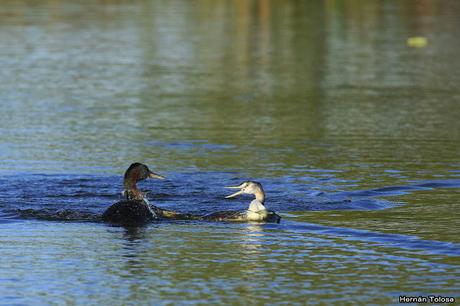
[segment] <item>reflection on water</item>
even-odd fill
[[[451,294],[459,292],[458,221],[460,117],[459,2],[451,1],[412,0],[401,2],[363,1],[172,1],[86,1],[50,0],[37,2],[5,0],[0,11],[0,104],[0,228],[0,304],[60,303],[163,304],[178,302],[252,304],[260,302],[314,304],[322,300],[333,303],[394,304],[398,295]],[[162,207],[198,212],[245,208],[249,200],[224,201],[221,187],[247,179],[261,180],[267,192],[267,206],[284,215],[281,225],[193,223],[159,223],[140,229],[125,229],[96,223],[101,211],[117,199],[124,169],[133,161],[141,161],[170,179],[160,183],[145,182],[141,188],[151,191],[152,201]],[[407,47],[407,37],[426,36],[428,43],[424,49]]]
[[[260,175],[261,170],[272,174],[289,173],[292,167],[339,169],[349,172],[369,166],[391,165],[397,170],[437,170],[441,161],[443,170],[452,169],[458,153],[458,74],[456,22],[457,4],[440,3],[432,7],[424,1],[408,1],[403,4],[379,4],[373,1],[343,6],[335,1],[313,3],[264,1],[192,4],[155,1],[97,4],[53,2],[32,7],[17,1],[5,3],[0,34],[5,46],[0,55],[2,100],[10,106],[1,116],[1,169],[29,171],[123,171],[128,160],[142,160],[161,167],[163,171],[197,167],[211,170],[232,167]],[[405,44],[406,38],[415,34],[429,36],[429,47],[422,49],[410,49]],[[188,150],[174,143],[192,144]],[[193,145],[198,140],[210,146]]]
[[[261,253],[257,251],[261,248],[261,240],[263,239],[264,235],[263,228],[261,225],[257,224],[253,224],[249,223],[246,228],[246,230],[243,234],[242,239],[242,246],[244,249],[244,254],[251,255],[257,255]],[[248,267],[249,270],[251,270],[251,267]]]
[[[24,235],[25,231],[18,232],[18,224],[1,225],[2,259],[9,258],[8,262],[1,260],[3,292],[18,292],[12,302],[29,304],[37,297],[45,303],[52,301],[100,302],[114,304],[135,303],[173,303],[181,301],[213,301],[217,303],[240,303],[265,302],[282,303],[288,301],[303,303],[307,295],[312,302],[321,300],[333,302],[342,300],[344,295],[361,304],[373,303],[384,304],[393,303],[399,292],[417,293],[432,292],[448,295],[458,293],[458,278],[460,271],[457,258],[447,255],[436,255],[410,247],[399,247],[391,241],[376,242],[368,239],[365,233],[344,233],[338,236],[330,228],[304,225],[304,230],[286,225],[261,225],[256,228],[243,224],[162,223],[158,226],[147,227],[136,233],[124,229],[86,223],[54,223],[50,226],[43,222],[35,221],[21,224],[37,233]],[[34,283],[38,278],[42,282]],[[372,292],[363,294],[363,290]]]

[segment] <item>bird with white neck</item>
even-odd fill
[[[204,219],[216,221],[245,221],[268,222],[272,222],[279,223],[281,218],[280,216],[273,211],[267,209],[265,205],[265,193],[261,184],[254,181],[246,181],[237,186],[225,187],[231,189],[239,189],[238,191],[226,197],[227,198],[233,198],[243,194],[255,195],[255,199],[251,201],[247,210],[243,211],[223,211],[210,214],[204,217]]]

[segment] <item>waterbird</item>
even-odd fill
[[[169,210],[163,209],[154,205],[150,204],[146,196],[148,193],[140,191],[137,187],[137,182],[150,178],[160,179],[162,180],[166,178],[149,170],[148,166],[137,162],[130,165],[124,175],[124,179],[123,183],[124,189],[122,193],[123,200],[116,203],[109,207],[102,215],[102,220],[106,222],[125,225],[133,225],[144,224],[153,221],[164,219],[184,220],[199,219],[200,217],[189,214],[184,214]]]
[[[247,210],[243,211],[224,211],[208,214],[202,219],[216,221],[249,221],[268,222],[279,223],[281,218],[280,216],[273,211],[267,209],[264,204],[265,200],[265,193],[261,184],[254,181],[246,181],[237,186],[224,187],[230,189],[238,189],[240,190],[224,198],[232,198],[242,194],[250,194],[255,196],[255,199],[250,204]]]
[[[166,178],[149,170],[147,166],[141,163],[136,162],[136,163],[131,164],[125,173],[123,183],[124,189],[122,193],[124,199],[112,205],[103,213],[102,217],[103,221],[113,223],[126,225],[147,223],[159,219],[159,215],[150,205],[150,204],[146,198],[146,194],[137,188],[137,182],[144,180],[148,178],[164,179]]]

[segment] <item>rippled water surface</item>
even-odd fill
[[[441,295],[460,298],[460,78],[460,4],[455,1],[154,1],[27,1],[5,0],[0,10],[0,275],[0,305],[26,305],[249,304],[398,304],[398,296]],[[185,212],[203,213],[248,207],[250,196],[227,201],[224,187],[249,179],[261,181],[267,193],[266,205],[284,217],[280,224],[259,224],[187,221],[161,221],[142,228],[115,227],[100,222],[101,213],[119,198],[124,170],[134,161],[144,162],[156,172],[169,177],[164,181],[149,180],[139,184],[155,205]],[[426,36],[428,44],[420,49],[407,46],[408,37]]]

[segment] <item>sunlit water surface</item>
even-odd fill
[[[460,4],[455,1],[176,1],[50,1],[28,2],[5,0],[0,13],[0,305],[56,305],[219,304],[398,304],[398,295],[442,295],[460,298],[460,165],[460,61]],[[142,182],[141,189],[150,191],[149,199],[158,206],[196,214],[247,207],[249,196],[227,201],[224,187],[249,179],[261,181],[267,193],[267,206],[283,216],[280,224],[243,224],[189,221],[160,222],[141,228],[113,227],[100,222],[100,214],[120,197],[123,170],[133,161],[142,161],[169,180]],[[424,48],[410,48],[405,41],[412,36],[425,36],[429,42]]]

